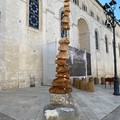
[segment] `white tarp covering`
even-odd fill
[[[57,47],[57,43],[55,42],[53,42],[43,46],[43,85],[51,85],[51,83],[55,77],[56,63],[55,65],[56,56],[58,52]],[[80,76],[87,76],[87,54],[85,50],[81,50],[77,48],[70,46],[69,47],[69,51],[70,57],[68,61],[69,66],[70,74],[71,77],[75,76],[79,77]]]
[[[56,44],[57,46],[56,42],[52,42],[54,43],[50,43],[48,44],[43,46],[43,85],[51,85],[51,83],[53,80],[54,78],[55,80],[55,72],[56,64],[55,63],[57,51],[56,47],[57,49]]]

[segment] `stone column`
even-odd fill
[[[71,96],[72,88],[69,87],[69,86],[71,83],[69,71],[69,67],[67,63],[67,61],[69,58],[68,49],[68,45],[70,42],[68,36],[61,38],[59,42],[60,45],[58,49],[59,51],[58,55],[55,57],[57,58],[55,62],[57,64],[56,71],[56,77],[53,81],[52,83],[52,87],[49,89],[50,95],[50,105],[45,106],[44,109],[44,114],[43,116],[44,120],[78,120],[78,118],[77,109],[76,109],[74,100]],[[63,21],[62,19],[63,25],[61,27],[62,30],[66,30],[68,32],[70,30],[69,21],[69,15],[70,11],[69,7],[70,5],[69,1],[71,0],[64,0],[64,14]]]

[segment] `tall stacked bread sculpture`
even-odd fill
[[[73,97],[71,95],[72,90],[69,86],[71,82],[70,80],[69,67],[67,63],[67,61],[69,58],[68,50],[69,38],[65,35],[64,37],[60,39],[59,43],[60,45],[58,49],[59,51],[58,55],[55,57],[57,58],[55,62],[57,64],[56,69],[56,77],[52,82],[52,86],[49,90],[50,94],[50,104],[44,107],[44,119],[42,120],[77,120],[79,119],[79,115],[77,109],[77,107],[75,105],[75,101]],[[69,21],[69,11],[70,13],[69,6],[69,1],[71,0],[64,0],[64,16],[62,20],[63,24],[62,23],[61,29],[66,31],[70,30]]]
[[[69,39],[66,35],[65,37],[61,38],[61,40],[59,42],[60,45],[58,49],[59,51],[58,55],[55,57],[57,58],[55,62],[57,64],[56,71],[56,77],[53,81],[52,83],[52,87],[49,90],[50,93],[55,94],[70,94],[68,93],[72,92],[72,90],[69,86],[71,82],[70,79],[69,68],[67,62],[67,61],[69,58],[68,49]],[[62,30],[66,30],[68,32],[70,30],[69,19],[69,15],[70,11],[69,7],[70,3],[68,2],[71,0],[64,0],[64,16],[62,20],[63,24],[61,27]]]

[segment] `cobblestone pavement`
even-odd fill
[[[0,120],[42,120],[43,111],[44,105],[45,107],[48,103],[49,105],[49,95],[48,91],[49,87],[43,86],[40,87],[30,88],[17,89],[9,90],[1,90],[0,93]],[[77,89],[73,89],[72,95],[76,101],[76,106],[78,110],[80,116],[80,120],[100,120],[102,119],[109,114],[119,106],[120,106],[120,96],[114,96],[113,93],[113,85],[110,89],[109,85],[105,90],[105,86],[97,85],[99,86],[95,86],[95,92],[91,93],[90,92],[82,91]],[[107,120],[109,119],[104,119]]]

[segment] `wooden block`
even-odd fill
[[[79,89],[81,89],[81,80],[79,80]]]
[[[78,84],[79,78],[74,78],[74,82],[75,86],[74,84],[75,88],[78,88]]]
[[[99,78],[95,77],[94,80],[94,84],[99,84]]]
[[[87,91],[90,92],[94,92],[94,81],[92,82],[88,81],[87,86]]]
[[[118,78],[119,82],[119,86],[120,84],[120,78]]]
[[[86,90],[87,88],[87,81],[85,80],[81,80],[81,90]]]
[[[101,84],[105,84],[105,78],[103,77],[101,77]]]

